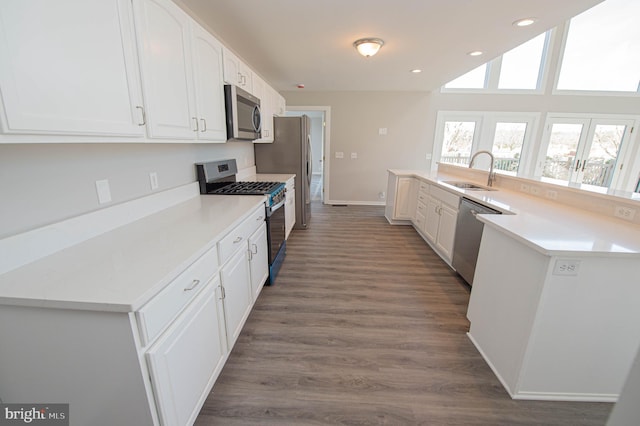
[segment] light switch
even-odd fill
[[[99,180],[95,182],[98,199],[99,203],[102,204],[107,203],[112,201],[110,190],[109,182],[105,179],[106,180]]]
[[[352,152],[351,155],[351,159],[357,159],[358,157],[357,153],[356,152]]]
[[[344,152],[336,152],[335,154],[335,158],[340,159],[344,158]]]
[[[387,135],[387,128],[379,128],[379,135]]]

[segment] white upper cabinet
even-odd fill
[[[197,123],[190,41],[190,18],[170,0],[141,0],[134,2],[140,54],[145,99],[147,107],[147,118],[149,125],[149,136],[154,137],[194,139],[197,129]]]
[[[2,132],[6,134],[99,135],[144,136],[143,111],[136,57],[130,0],[1,0],[0,5],[0,120]]]
[[[197,108],[199,121],[198,126],[198,135],[199,139],[215,141],[226,141],[226,129],[224,96],[222,46],[216,39],[198,25],[193,22],[193,38]]]
[[[220,43],[198,25],[184,12],[169,0],[140,0],[135,2],[135,14],[141,60],[141,66],[145,101],[148,109],[149,136],[153,138],[185,139],[189,140],[198,139],[226,142],[222,72],[222,49]]]
[[[235,85],[252,94],[259,97],[254,91],[253,82],[253,73],[251,69],[233,53],[229,49],[225,48],[223,57],[224,59],[224,80],[226,83]]]

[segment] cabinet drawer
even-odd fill
[[[217,272],[219,267],[216,248],[214,247],[198,259],[176,278],[156,296],[137,312],[137,316],[141,335],[145,345],[154,340],[157,336],[195,297],[207,283]]]
[[[436,198],[442,202],[451,206],[457,211],[459,204],[459,196],[455,195],[436,186],[432,186],[430,190],[430,194],[435,198]]]
[[[262,205],[254,210],[249,217],[218,242],[218,247],[220,264],[224,264],[239,247],[247,247],[247,241],[250,235],[254,233],[265,220],[266,216],[265,207]]]

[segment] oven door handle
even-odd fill
[[[283,199],[283,200],[276,204],[270,207],[269,210],[271,212],[275,211],[284,205],[286,201],[286,199]]]

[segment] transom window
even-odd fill
[[[441,91],[476,91],[480,90],[485,91],[534,90],[541,90],[547,49],[552,31],[548,31],[524,43],[492,61],[482,65],[446,84]]]
[[[557,90],[592,91],[638,92],[640,88],[640,28],[637,21],[640,14],[640,0],[607,0],[570,20],[557,86]]]

